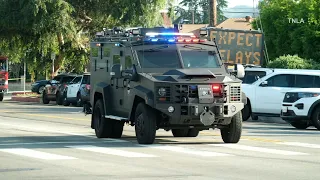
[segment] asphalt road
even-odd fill
[[[119,140],[115,139],[97,139],[90,127],[90,116],[85,116],[80,113],[81,108],[27,103],[1,102],[0,110],[0,179],[7,180],[17,179],[21,180],[36,179],[82,180],[87,179],[144,179],[151,180],[160,179],[225,180],[258,180],[262,179],[283,180],[311,180],[320,178],[320,132],[313,127],[306,130],[298,130],[284,123],[268,123],[260,121],[248,121],[243,123],[243,135],[241,141],[237,144],[224,144],[218,130],[203,131],[197,138],[174,138],[171,133],[160,130],[157,133],[156,143],[152,145],[138,145],[134,133],[134,128],[130,126],[125,127],[123,138]]]

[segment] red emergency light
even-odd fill
[[[196,37],[193,33],[146,33],[146,37],[145,41],[158,42],[162,42],[164,41],[172,43],[194,43],[205,42],[208,40],[204,39],[200,39]]]
[[[223,88],[221,84],[212,84],[211,88],[212,86],[212,89],[213,95],[218,96],[222,96],[223,94]]]

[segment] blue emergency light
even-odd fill
[[[200,39],[196,37],[193,33],[181,33],[169,32],[157,33],[153,32],[149,32],[145,34],[145,37],[144,41],[158,42],[162,42],[179,43],[195,43],[204,42],[207,40],[205,39]]]

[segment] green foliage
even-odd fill
[[[68,0],[0,0],[0,55],[4,55],[9,56],[11,62],[20,62],[23,58],[27,59],[28,69],[31,73],[42,73],[50,72],[52,68],[51,52],[56,54],[55,65],[55,69],[58,70],[81,72],[88,61],[89,49],[88,43],[97,31],[101,31],[103,27],[110,28],[117,26],[144,26],[148,27],[156,25],[161,25],[162,19],[159,10],[163,8],[168,0]]]
[[[296,54],[303,58],[310,59],[320,62],[320,5],[319,0],[305,0],[301,1],[291,0],[275,0],[271,1],[262,1],[259,6],[260,12],[260,19],[256,19],[252,24],[255,29],[261,28],[260,21],[265,35],[265,39],[267,46],[268,54],[270,59],[276,58],[284,54]],[[298,19],[297,23],[292,22],[288,18]]]
[[[209,24],[210,15],[209,10],[209,1],[207,0],[182,0],[180,3],[181,6],[185,6],[189,9],[184,9],[180,7],[176,7],[176,10],[175,8],[177,18],[175,19],[175,23],[179,23],[182,20],[189,20],[191,24],[192,22],[192,11],[194,11],[194,14],[195,24]],[[223,15],[222,9],[227,7],[228,5],[226,0],[217,0],[217,22],[219,23],[225,20],[225,18]]]
[[[267,67],[272,68],[276,68],[293,69],[320,69],[320,64],[315,62],[311,60],[301,58],[297,55],[283,55],[285,56],[281,56],[272,61],[268,63]]]

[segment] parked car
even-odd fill
[[[43,104],[47,104],[51,101],[57,101],[55,102],[59,105],[62,105],[63,101],[63,96],[64,88],[66,88],[68,83],[76,77],[78,75],[70,74],[59,74],[47,83],[42,94],[42,100]]]
[[[90,73],[87,73],[83,75],[82,84],[81,82],[80,91],[82,104],[85,104],[90,105],[90,86],[91,88],[90,83]]]
[[[83,74],[85,75],[78,76],[71,81],[65,89],[63,95],[63,105],[68,106],[70,105],[70,103],[74,105],[79,107],[83,105],[83,103],[81,93],[82,90],[85,86],[87,82],[87,78],[88,78],[87,74]]]
[[[43,91],[45,87],[49,81],[47,80],[41,80],[34,82],[31,86],[31,91],[33,92],[37,92],[35,93],[41,94]]]
[[[282,103],[283,97],[283,93],[292,90],[300,88],[320,88],[320,70],[312,70],[290,69],[270,69],[272,72],[259,79],[251,84],[242,84],[242,90],[247,97],[247,103],[242,111],[243,121],[247,120],[251,116],[253,120],[257,120],[259,116],[265,116],[280,117]]]
[[[320,88],[300,88],[302,89],[297,89],[286,92],[283,98],[282,106],[281,111],[281,118],[290,124],[294,127],[298,129],[305,129],[311,126],[315,126],[320,131]],[[320,84],[320,82],[316,83]]]
[[[245,68],[245,76],[242,78],[238,78],[241,79],[243,84],[251,84],[261,78],[273,72],[272,69],[268,68],[266,68],[249,67]]]

